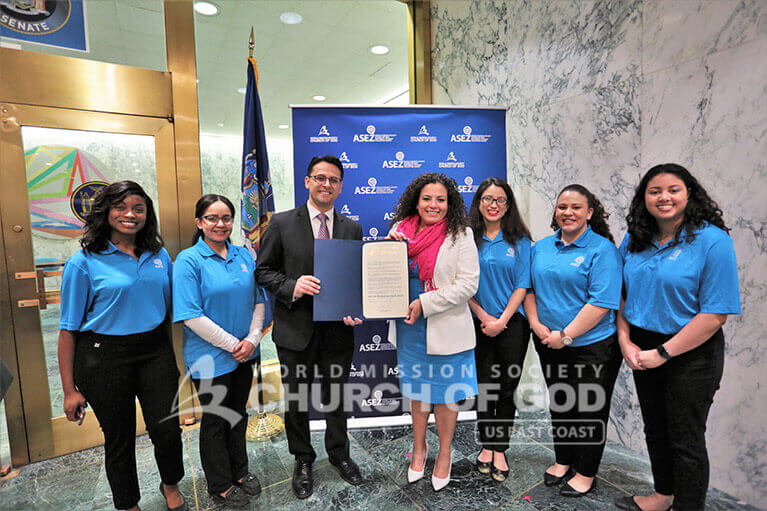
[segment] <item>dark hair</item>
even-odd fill
[[[481,198],[485,191],[491,186],[496,186],[502,188],[508,201],[507,205],[507,209],[504,215],[501,219],[501,230],[504,239],[507,243],[512,244],[516,243],[521,238],[526,237],[530,238],[530,232],[521,216],[513,193],[506,181],[495,177],[491,177],[484,180],[479,186],[473,198],[468,215],[469,224],[473,231],[475,242],[478,246],[482,240],[485,226],[483,217],[479,209]]]
[[[414,179],[407,187],[401,196],[393,214],[391,225],[417,214],[417,207],[422,189],[428,184],[439,183],[447,189],[447,232],[454,240],[458,233],[463,232],[467,222],[466,207],[455,180],[441,173],[425,173]]]
[[[320,157],[315,155],[311,160],[308,166],[306,175],[310,176],[313,169],[315,165],[321,162],[325,162],[331,164],[335,166],[339,169],[342,181],[344,177],[344,170],[343,165],[339,158],[333,155],[326,155]]]
[[[594,232],[608,239],[614,243],[614,239],[610,231],[607,221],[609,215],[601,203],[592,192],[580,184],[571,184],[564,187],[557,196],[557,200],[565,191],[574,191],[582,195],[587,198],[588,207],[593,210],[592,216],[588,223]],[[552,216],[551,227],[556,231],[559,227],[556,221],[556,206]]]
[[[227,197],[216,194],[206,194],[198,200],[195,206],[195,219],[201,219],[208,207],[214,203],[220,201],[224,203],[230,210],[233,219],[235,216],[235,209],[233,204]],[[198,227],[194,235],[192,243],[196,244],[199,239],[203,236],[203,231]],[[226,241],[231,241],[228,237]]]
[[[660,174],[671,174],[682,180],[687,189],[688,197],[683,219],[675,234],[673,243],[679,243],[682,230],[686,230],[686,241],[694,240],[697,228],[706,222],[728,232],[730,231],[725,225],[722,217],[723,213],[716,202],[710,198],[706,191],[687,169],[680,165],[672,163],[653,166],[642,178],[636,189],[626,217],[630,239],[628,247],[629,252],[639,252],[649,247],[653,239],[659,232],[657,221],[648,211],[645,204],[645,193],[650,180]]]
[[[158,224],[152,201],[140,185],[132,181],[125,180],[113,183],[100,190],[94,197],[91,207],[85,218],[85,232],[80,242],[81,247],[87,252],[96,253],[106,250],[112,230],[108,220],[111,208],[131,195],[137,195],[144,199],[146,206],[146,221],[144,227],[136,234],[135,243],[136,241],[135,254],[139,255],[145,252],[156,253],[163,247],[164,243],[158,231]]]

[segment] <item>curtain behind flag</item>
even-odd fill
[[[243,242],[255,259],[259,250],[261,238],[275,209],[271,182],[270,178],[263,120],[258,90],[258,73],[257,62],[249,57],[247,69],[247,84],[245,100],[243,140],[241,222]],[[272,322],[271,297],[267,296],[266,314],[263,332],[267,332]]]

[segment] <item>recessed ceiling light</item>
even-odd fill
[[[301,23],[302,19],[301,15],[295,12],[285,12],[280,15],[280,19],[283,23],[291,25]]]
[[[327,99],[325,96],[321,95],[314,95],[312,98],[314,101],[321,102],[326,100]]]
[[[224,123],[222,122],[216,124],[220,127],[224,127]]]
[[[215,4],[211,2],[202,0],[194,3],[194,8],[196,12],[202,15],[209,16],[213,16],[219,13],[219,7]]]
[[[279,124],[277,127],[280,129],[288,129],[289,126],[286,124]]]
[[[375,55],[383,55],[388,54],[390,50],[387,46],[378,44],[376,45],[370,46],[369,51]]]
[[[246,92],[246,88],[240,88],[236,90],[238,91],[237,92],[241,94],[245,94]]]

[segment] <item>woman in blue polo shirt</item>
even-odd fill
[[[234,506],[247,505],[250,496],[259,495],[261,488],[258,479],[248,471],[245,434],[247,425],[246,403],[250,391],[255,363],[257,359],[265,308],[263,292],[254,280],[255,261],[247,249],[229,244],[235,212],[233,204],[223,195],[208,194],[198,200],[195,209],[196,232],[193,246],[181,252],[175,261],[173,275],[173,295],[174,321],[184,323],[184,337],[183,356],[186,367],[197,389],[198,397],[203,411],[200,430],[200,455],[209,493],[218,502]],[[226,390],[225,396],[218,395],[221,388]]]
[[[509,468],[504,454],[508,447],[516,410],[514,394],[519,383],[530,337],[529,323],[522,313],[522,304],[530,283],[530,259],[531,243],[529,231],[521,217],[512,190],[504,180],[492,177],[485,180],[479,185],[469,210],[469,221],[478,250],[480,269],[479,287],[475,296],[468,302],[473,313],[477,344],[475,350],[479,386],[478,433],[482,448],[475,463],[476,469],[501,483],[508,476]]]
[[[82,421],[87,400],[100,424],[105,440],[105,465],[115,507],[119,509],[137,509],[140,496],[135,457],[136,397],[140,403],[145,423],[154,446],[155,457],[162,481],[160,487],[170,509],[185,510],[187,506],[177,486],[183,475],[181,431],[174,411],[179,375],[165,321],[169,314],[172,264],[159,233],[152,201],[139,185],[131,181],[120,181],[107,186],[97,194],[85,222],[85,232],[80,242],[82,249],[70,257],[62,271],[59,364],[64,394],[64,411],[69,421]]]
[[[624,259],[623,277],[625,302],[618,318],[618,338],[624,358],[632,370],[644,421],[646,438],[656,492],[650,496],[626,497],[615,502],[622,509],[666,509],[695,510],[704,508],[709,475],[709,467],[705,439],[706,419],[723,373],[724,355],[724,336],[721,328],[729,314],[741,314],[736,259],[733,244],[719,208],[688,170],[677,164],[662,164],[649,169],[638,185],[627,216],[628,230],[619,250]]]
[[[611,396],[621,363],[620,352],[615,336],[615,311],[619,309],[621,260],[606,222],[608,215],[596,197],[582,185],[573,184],[565,187],[559,194],[551,225],[557,232],[533,245],[531,270],[532,292],[526,296],[525,307],[549,392],[556,461],[544,472],[544,484],[553,486],[566,481],[559,491],[562,496],[581,497],[595,488],[597,473],[604,448]]]

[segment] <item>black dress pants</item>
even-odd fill
[[[722,377],[724,364],[724,335],[720,328],[715,334],[700,346],[673,358],[657,368],[633,372],[634,379],[645,426],[645,435],[653,474],[655,491],[661,494],[674,496],[673,510],[703,510],[709,481],[709,465],[705,435],[708,414]],[[632,325],[630,329],[630,340],[644,350],[653,349],[673,336],[644,330]]]
[[[539,355],[544,376],[548,387],[555,455],[557,463],[571,466],[580,474],[587,477],[596,477],[605,445],[612,394],[622,359],[620,350],[615,334],[603,340],[584,346],[567,346],[560,349],[552,349],[542,344],[537,336],[533,335],[536,350]]]
[[[128,509],[138,504],[140,496],[135,457],[136,413],[135,399],[138,398],[146,426],[154,447],[154,454],[162,481],[169,485],[176,485],[184,475],[181,434],[176,403],[179,375],[172,346],[163,325],[152,331],[140,334],[123,336],[107,336],[85,331],[77,335],[74,368],[74,383],[93,409],[105,437],[105,468],[116,509]]]
[[[309,417],[310,389],[316,373],[322,376],[320,387],[326,422],[325,445],[329,458],[336,461],[343,461],[349,459],[349,445],[347,433],[347,414],[348,400],[345,395],[345,385],[348,379],[354,350],[354,343],[339,347],[337,339],[332,339],[324,324],[318,322],[314,327],[312,339],[304,350],[298,351],[277,346],[278,356],[280,361],[286,402],[285,425],[290,453],[298,460],[312,462],[317,456],[311,444]]]
[[[207,482],[208,491],[212,494],[224,493],[236,481],[248,474],[248,458],[246,448],[247,413],[246,406],[252,383],[256,358],[239,364],[232,372],[217,376],[211,379],[192,379],[195,385],[202,410],[199,445],[201,463]]]
[[[479,320],[474,319],[477,340],[475,354],[479,387],[477,421],[478,433],[482,448],[502,453],[508,448],[516,413],[515,392],[520,380],[530,338],[530,328],[527,319],[517,311],[511,318],[506,329],[494,337],[489,337],[482,333]]]

